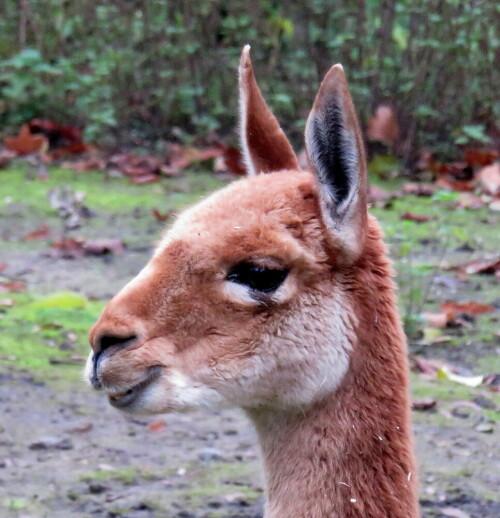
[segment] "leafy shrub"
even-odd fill
[[[332,63],[343,62],[363,124],[379,102],[389,101],[396,108],[404,137],[399,153],[408,157],[415,148],[425,147],[446,154],[455,143],[487,141],[486,130],[499,118],[500,107],[496,100],[498,40],[494,22],[500,9],[497,3],[472,0],[399,0],[337,0],[334,9],[328,0],[302,0],[287,3],[270,0],[201,0],[193,3],[187,0],[116,1],[34,0],[20,4],[15,0],[3,0],[0,8],[0,125],[16,124],[33,116],[48,116],[85,125],[88,138],[120,139],[132,143],[169,136],[232,130],[236,111],[235,71],[242,45],[251,42],[257,73],[267,99],[293,137],[298,139],[318,82]]]

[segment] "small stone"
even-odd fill
[[[198,455],[199,459],[205,462],[215,461],[224,459],[223,458],[223,453],[219,450],[215,448],[214,448],[206,447],[208,448],[203,448],[199,453]]]
[[[105,486],[101,484],[97,483],[90,483],[88,488],[90,494],[101,494],[105,492],[108,488]]]
[[[491,423],[485,422],[487,423],[482,423],[478,424],[475,428],[476,431],[483,433],[493,433],[494,429],[493,424]]]
[[[496,407],[495,403],[492,400],[480,395],[480,396],[475,397],[473,401],[476,404],[482,408],[487,409],[493,409],[493,411]]]
[[[40,440],[29,445],[29,450],[52,450],[56,449],[61,450],[69,450],[74,448],[73,444],[71,439],[67,438],[49,437],[40,439]]]

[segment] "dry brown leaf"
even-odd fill
[[[384,142],[391,146],[395,145],[399,137],[399,129],[396,115],[392,107],[385,105],[381,105],[376,108],[375,115],[368,121],[367,138],[372,141]]]
[[[73,161],[67,161],[62,163],[61,167],[73,170],[78,173],[86,172],[92,170],[102,170],[105,168],[105,164],[104,160],[97,158],[89,158],[81,160]]]
[[[491,312],[495,309],[493,306],[487,305],[472,301],[464,303],[459,303],[452,301],[448,301],[440,304],[440,309],[448,315],[453,316],[466,314],[467,315],[478,315]]]
[[[392,200],[393,195],[387,191],[379,187],[374,185],[370,185],[368,189],[368,202],[372,204],[376,207],[381,208],[385,207],[391,198]]]
[[[176,211],[170,210],[165,213],[161,213],[158,209],[154,208],[153,207],[152,212],[156,220],[160,222],[165,222],[172,217],[175,212]]]
[[[11,292],[21,292],[26,291],[27,288],[25,283],[24,283],[20,281],[7,281],[3,282],[0,282],[0,293]]]
[[[481,208],[485,206],[485,202],[480,198],[476,196],[469,192],[461,192],[458,197],[457,201],[455,205],[456,208],[465,209],[477,209]]]
[[[22,240],[25,241],[30,241],[47,239],[50,230],[48,225],[44,223],[39,227],[33,231],[28,233],[23,236]]]
[[[450,267],[450,269],[458,272],[462,272],[466,274],[495,274],[500,271],[500,255],[489,258],[478,259],[465,263],[457,265]]]
[[[422,223],[427,222],[432,220],[434,218],[427,216],[408,212],[401,214],[400,219],[404,220],[413,221],[418,223]]]
[[[92,422],[88,422],[81,425],[78,425],[68,429],[67,428],[67,432],[72,433],[85,433],[91,431],[93,428],[93,424]]]
[[[33,135],[30,131],[29,127],[26,123],[21,129],[18,136],[5,139],[5,146],[10,150],[14,152],[19,156],[22,156],[47,150],[48,146],[48,140],[42,135]]]
[[[412,403],[412,409],[418,411],[428,411],[436,408],[437,404],[436,400],[429,398],[421,398],[423,399],[414,400]]]
[[[166,427],[166,423],[164,419],[160,418],[153,421],[148,424],[148,431],[153,433],[157,433],[163,431]]]
[[[66,259],[77,259],[83,257],[84,253],[83,246],[84,241],[81,239],[72,238],[68,238],[58,242],[51,244],[56,250],[55,256]]]
[[[449,323],[450,319],[448,314],[444,312],[439,313],[433,312],[425,312],[421,315],[424,320],[429,326],[442,329],[447,327],[448,323]]]
[[[474,190],[474,183],[470,180],[457,180],[451,177],[447,176],[443,176],[438,179],[436,183],[437,187],[442,189],[455,191],[460,192],[470,192]]]
[[[423,197],[428,197],[432,196],[437,189],[436,184],[424,183],[407,182],[403,186],[397,196],[412,195]]]
[[[477,174],[480,185],[485,193],[495,196],[495,195],[500,194],[500,163],[496,162],[496,163],[483,167]]]
[[[442,360],[421,357],[419,356],[413,356],[411,359],[411,369],[415,372],[419,372],[424,375],[428,377],[432,378],[436,377],[439,370],[443,367],[444,363]]]

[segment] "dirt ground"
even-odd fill
[[[4,359],[0,361],[0,515],[4,518],[171,518],[263,517],[263,483],[255,434],[246,418],[238,411],[205,412],[149,418],[130,418],[109,407],[106,398],[88,388],[81,379],[78,368],[63,365],[55,366],[41,374],[21,368]],[[452,389],[413,378],[415,395],[427,395],[435,388],[439,408],[432,412],[414,412],[414,433],[420,469],[422,517],[497,518],[500,514],[500,444],[497,424],[487,417],[498,410],[496,396],[483,387],[455,397]],[[134,223],[146,214],[137,212],[118,218],[102,213],[86,229],[87,234],[103,235],[103,227],[109,234],[127,236],[133,244],[123,255],[86,258],[71,261],[47,255],[47,242],[20,249],[6,245],[1,252],[0,262],[10,265],[6,271],[10,278],[22,279],[34,293],[47,293],[63,289],[76,291],[89,298],[106,300],[146,263],[158,225],[151,219],[146,227]],[[26,215],[19,221],[4,208],[0,215],[2,239],[12,241],[10,232],[14,224],[27,228],[35,224]],[[459,355],[454,348],[438,353],[469,368],[475,353]],[[483,350],[493,354],[498,350],[493,343],[486,343]],[[58,368],[71,373],[61,378],[53,374]],[[463,397],[474,404],[456,403]]]

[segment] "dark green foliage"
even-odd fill
[[[242,45],[252,43],[254,62],[266,97],[294,140],[302,133],[304,121],[321,77],[333,62],[343,62],[362,121],[366,123],[375,105],[386,100],[396,106],[404,137],[398,153],[408,158],[414,149],[422,146],[445,153],[454,143],[487,141],[486,130],[500,114],[500,106],[495,103],[498,74],[499,37],[496,28],[500,8],[497,2],[473,0],[406,0],[397,2],[386,0],[303,0],[291,3],[268,0],[120,0],[114,1],[40,0],[3,0],[0,4],[0,94],[0,126],[15,125],[36,115],[84,125],[88,138],[111,144],[117,141],[132,143],[173,135],[208,134],[211,130],[230,131],[235,125],[236,102],[236,67]]]

